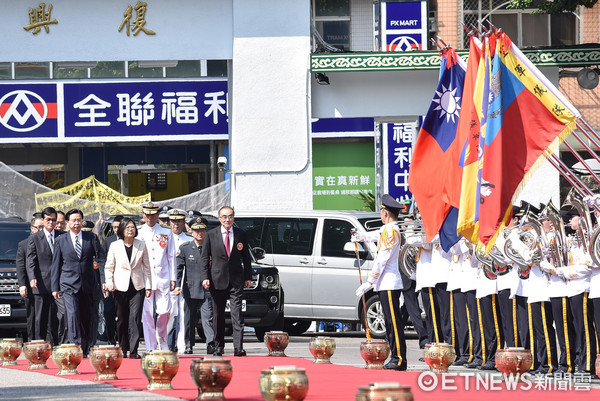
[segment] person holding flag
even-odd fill
[[[380,209],[381,220],[384,224],[377,232],[365,234],[354,232],[351,238],[351,242],[377,241],[377,255],[366,282],[360,285],[355,294],[359,297],[372,289],[377,292],[384,314],[386,333],[386,337],[390,347],[390,360],[385,364],[385,368],[404,372],[407,368],[406,354],[407,350],[404,334],[404,327],[405,323],[399,305],[401,292],[403,288],[402,276],[398,264],[399,251],[402,245],[402,237],[398,224],[398,215],[403,206],[392,197],[386,193],[382,198]]]

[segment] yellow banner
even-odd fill
[[[126,196],[116,191],[97,180],[93,175],[89,177],[71,185],[57,190],[35,195],[36,205],[36,210],[41,210],[46,207],[51,206],[58,210],[67,211],[74,208],[81,209],[85,216],[98,212],[111,215],[118,214],[141,214],[141,209],[140,204],[151,200],[151,194],[133,197]]]

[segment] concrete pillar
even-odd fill
[[[230,163],[232,186],[232,204],[239,209],[272,209],[277,208],[312,209],[312,184],[311,143],[309,119],[310,89],[310,0],[233,0],[233,58],[230,79]]]

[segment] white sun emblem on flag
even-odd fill
[[[455,123],[455,115],[458,119],[460,107],[459,101],[462,97],[457,97],[456,94],[457,88],[452,89],[451,84],[448,89],[443,84],[441,93],[436,90],[436,97],[432,101],[439,104],[434,110],[440,110],[440,118],[446,117],[446,122],[453,121],[451,122]]]

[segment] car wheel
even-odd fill
[[[305,320],[299,320],[285,319],[284,324],[284,331],[291,335],[300,335],[307,331],[313,321]]]
[[[386,333],[385,328],[385,321],[382,307],[378,297],[376,295],[372,295],[366,302],[366,313],[368,325],[370,333],[373,338],[381,339],[385,338]],[[364,312],[361,315],[361,321],[366,328]]]

